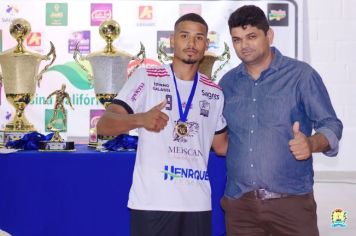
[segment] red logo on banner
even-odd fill
[[[31,32],[28,37],[27,36],[26,42],[28,46],[41,46],[41,33],[39,32]]]
[[[139,19],[142,20],[151,20],[153,17],[153,10],[152,6],[139,6]]]

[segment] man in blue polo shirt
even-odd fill
[[[316,205],[313,194],[313,163],[312,153],[321,152],[328,156],[335,156],[338,152],[338,145],[342,135],[343,125],[336,115],[325,87],[319,74],[306,63],[283,56],[277,48],[271,46],[273,39],[273,33],[262,10],[254,5],[241,7],[231,14],[228,22],[234,48],[242,63],[225,74],[220,82],[225,98],[224,116],[228,125],[229,142],[227,154],[227,182],[225,194],[221,201],[225,214],[227,235],[250,236],[319,236],[317,224]]]

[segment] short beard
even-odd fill
[[[187,59],[188,60],[183,59],[182,62],[186,64],[190,64],[189,65],[197,63],[197,60]]]

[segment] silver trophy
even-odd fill
[[[133,71],[142,64],[145,58],[145,49],[142,43],[139,44],[141,45],[140,52],[135,56],[134,56],[124,51],[116,49],[113,45],[113,41],[120,36],[120,25],[115,20],[107,20],[102,23],[99,28],[99,35],[106,40],[106,45],[104,49],[90,54],[86,56],[82,55],[79,50],[79,42],[74,51],[73,58],[77,63],[87,74],[89,81],[93,84],[96,97],[105,108],[111,103],[123,86],[126,80]],[[128,64],[133,60],[139,60],[139,63],[128,73]],[[81,62],[85,60],[89,61],[92,68],[93,73],[91,74],[88,69]],[[97,142],[89,140],[89,146],[96,146]],[[96,130],[90,130],[90,137],[96,136],[92,132],[96,132]]]

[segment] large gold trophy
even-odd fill
[[[8,50],[7,50],[0,54],[0,62],[2,74],[2,78],[0,77],[3,81],[6,98],[16,110],[13,120],[6,124],[5,129],[0,131],[0,145],[4,145],[8,141],[22,138],[27,133],[35,131],[34,127],[27,119],[24,112],[25,108],[31,101],[35,93],[36,87],[36,82],[39,86],[42,78],[42,74],[52,65],[56,57],[54,45],[50,41],[51,49],[47,55],[43,55],[33,52],[28,51],[23,47],[23,42],[26,37],[31,31],[31,27],[28,21],[22,18],[18,18],[13,20],[10,26],[10,35],[15,38],[17,42],[17,46]],[[38,73],[40,62],[44,60],[51,60],[49,64],[48,64]]]
[[[215,81],[217,77],[218,72],[223,69],[223,67],[227,64],[230,59],[230,53],[228,45],[224,42],[224,52],[219,56],[212,52],[208,51],[205,52],[204,56],[199,65],[199,72],[206,75],[207,76],[213,81]],[[167,54],[164,47],[164,43],[161,43],[158,48],[158,58],[160,62],[164,64],[168,62],[172,61],[173,57]],[[214,65],[216,61],[223,61],[223,63],[215,70],[213,74],[212,75],[212,70]]]
[[[79,50],[79,42],[77,45],[73,55],[74,59],[81,68],[87,73],[89,81],[93,84],[96,97],[105,108],[111,103],[123,86],[129,75],[128,72],[128,65],[131,60],[141,60],[137,65],[130,73],[139,66],[141,65],[145,58],[145,49],[142,43],[141,44],[140,52],[135,56],[131,55],[127,52],[116,49],[113,45],[114,40],[118,38],[121,30],[119,24],[114,20],[106,20],[99,26],[99,34],[106,41],[106,45],[104,49],[90,54],[84,57]],[[89,71],[81,62],[85,60],[89,61],[93,72],[93,75]],[[97,146],[97,140],[89,140],[89,146]],[[96,130],[93,128],[90,132],[90,137],[96,137]]]

